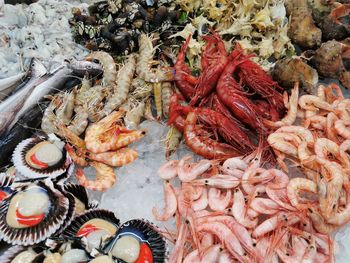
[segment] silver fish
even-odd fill
[[[97,69],[101,66],[96,63],[85,61],[77,61],[75,64],[65,63],[50,73],[48,78],[43,82],[36,86],[30,95],[25,101],[22,107],[18,112],[15,117],[7,128],[7,131],[11,129],[22,115],[35,105],[46,95],[50,93],[56,93],[64,88],[64,84],[78,69],[84,76],[87,72],[91,75],[98,73]]]
[[[26,75],[26,73],[19,73],[19,74],[9,77],[1,79],[0,80],[0,102],[8,96],[16,87],[19,82],[23,80],[23,79]]]
[[[93,77],[100,75],[102,75],[103,71],[102,67],[100,64],[88,61],[84,61],[68,60],[70,61],[66,61],[69,68],[72,69],[73,73],[78,76],[83,77],[87,71]]]
[[[46,80],[45,76],[48,74],[44,66],[37,60],[33,59],[30,66],[30,79],[24,87],[17,92],[0,103],[0,135],[7,131],[8,127],[15,117],[16,115],[32,92],[38,85]]]

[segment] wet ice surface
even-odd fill
[[[171,228],[172,222],[161,223],[156,221],[152,215],[152,209],[155,205],[161,213],[164,204],[163,197],[163,180],[157,176],[157,171],[160,165],[166,161],[165,156],[164,139],[168,130],[167,127],[156,122],[145,121],[140,126],[140,128],[148,130],[147,135],[141,141],[130,146],[139,152],[139,158],[131,164],[116,169],[118,181],[112,188],[102,195],[100,206],[102,208],[112,210],[122,222],[136,218],[144,218],[154,223],[160,227],[166,226]],[[172,158],[177,159],[189,152],[183,144],[181,148]]]

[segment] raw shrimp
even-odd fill
[[[193,156],[187,155],[181,159],[178,164],[177,168],[177,172],[179,179],[183,182],[189,182],[193,180],[198,176],[202,174],[206,171],[211,168],[212,164],[211,161],[207,160],[202,160],[196,164],[192,165],[191,165],[185,162],[193,158],[191,157]]]
[[[350,129],[346,126],[350,124],[348,123],[347,123],[343,120],[336,120],[335,123],[334,127],[335,129],[339,135],[346,139],[350,139]]]
[[[216,235],[225,246],[228,251],[241,262],[245,262],[243,257],[247,254],[241,250],[238,250],[238,246],[234,244],[239,244],[239,242],[235,236],[231,231],[225,224],[218,222],[216,223],[206,223],[200,224],[197,226],[197,230],[207,232]]]
[[[177,150],[180,144],[182,137],[182,133],[173,126],[171,126],[166,136],[165,142],[166,146],[166,158],[169,159],[172,154]]]
[[[155,53],[155,49],[152,44],[153,38],[152,36],[150,37],[143,33],[139,36],[139,55],[136,67],[136,72],[139,78],[143,79],[147,82],[156,82],[171,81],[173,78],[173,74],[171,69],[167,67],[162,67],[152,68],[151,65],[155,64],[153,58]]]
[[[87,107],[89,117],[88,117],[91,122],[96,122],[102,119],[105,115],[102,110],[103,106],[103,101],[106,95],[106,87],[105,87],[98,85],[93,87],[92,91],[90,91],[90,98],[87,102],[86,105],[87,103],[86,109]]]
[[[132,107],[127,112],[124,118],[124,122],[126,127],[129,129],[136,129],[140,123],[141,122],[141,118],[144,116],[145,108],[145,102],[143,101],[139,102],[137,102],[137,104]]]
[[[304,109],[307,110],[315,111],[321,109],[332,112],[334,110],[330,104],[316,96],[312,95],[304,95],[299,98],[299,106]]]
[[[196,199],[192,200],[192,209],[195,211],[200,211],[204,209],[208,206],[208,192],[206,188],[207,187],[198,187],[196,188],[201,188],[201,195]]]
[[[56,121],[57,119],[55,114],[54,111],[61,103],[61,102],[60,98],[56,97],[54,97],[48,106],[45,110],[42,119],[41,124],[41,128],[46,134],[55,133],[59,135],[58,132],[58,130],[56,126]]]
[[[328,234],[335,231],[339,226],[326,223],[324,219],[321,215],[320,212],[313,208],[309,207],[308,210],[308,215],[311,219],[313,223],[314,228],[319,232],[324,234]]]
[[[266,193],[269,198],[274,201],[286,210],[290,211],[294,211],[297,209],[292,206],[291,206],[290,202],[288,198],[287,192],[285,188],[281,189],[278,189],[270,188],[268,185],[265,190],[266,190]]]
[[[204,251],[201,261],[202,262],[217,262],[219,258],[221,250],[222,250],[221,246],[217,244],[218,245],[213,245],[207,248],[206,251]]]
[[[103,163],[107,165],[115,167],[119,167],[130,163],[137,159],[138,155],[138,154],[135,150],[128,148],[122,148],[120,149],[115,151],[98,153],[90,153],[88,154],[88,158],[95,161]]]
[[[194,250],[186,256],[182,262],[185,263],[201,263],[201,258],[200,260],[198,249],[197,249],[195,250]]]
[[[130,96],[135,99],[144,99],[150,96],[153,88],[151,84],[147,83],[142,79],[136,77],[132,80],[131,87],[132,91]]]
[[[95,51],[86,57],[86,60],[90,60],[90,61],[95,59],[98,60],[101,65],[103,69],[103,74],[102,85],[106,87],[111,91],[116,90],[116,81],[117,71],[115,63],[113,57],[106,52],[100,51]]]
[[[184,251],[184,247],[188,233],[188,225],[183,222],[182,221],[179,228],[179,232],[177,237],[176,242],[171,254],[169,256],[169,263],[178,263],[182,262]]]
[[[239,157],[235,157],[231,158],[230,158],[226,160],[225,160],[222,166],[223,171],[229,173],[234,171],[237,169],[242,171],[246,170],[248,166],[246,162]]]
[[[258,218],[252,219],[250,219],[246,214],[247,207],[245,201],[244,196],[242,192],[238,187],[234,191],[233,197],[232,214],[238,223],[239,223],[248,228],[255,228],[258,222]]]
[[[297,157],[298,151],[297,152],[297,147],[281,138],[280,137],[277,132],[269,135],[267,139],[268,142],[271,146],[272,147],[280,152],[287,154],[291,156]]]
[[[112,88],[114,88],[112,96],[110,96],[104,106],[103,111],[105,115],[109,115],[112,111],[119,107],[127,98],[133,78],[135,70],[136,64],[136,57],[134,54],[130,54],[127,61],[119,70],[118,73],[116,80],[117,85],[116,85]]]
[[[317,194],[317,184],[312,181],[308,179],[304,178],[292,178],[289,182],[288,186],[287,187],[287,195],[289,200],[293,206],[301,210],[309,208],[309,204],[304,204],[300,203],[300,199],[302,199],[300,195],[301,192],[310,192],[316,194]]]
[[[260,214],[267,214],[269,215],[276,214],[281,208],[277,203],[270,199],[266,198],[260,198],[256,197],[251,201],[250,208],[251,208]]]
[[[112,168],[112,167],[109,166],[105,164],[96,162],[90,162],[89,164],[96,169],[96,179],[94,180],[88,180],[82,169],[78,169],[76,172],[76,177],[78,181],[83,187],[96,191],[105,191],[113,186],[116,181],[116,175]]]
[[[59,122],[61,122],[65,125],[68,125],[71,121],[73,115],[75,99],[75,93],[74,91],[69,93],[64,93],[63,96],[61,105],[56,109],[56,116]]]
[[[198,179],[191,181],[191,184],[196,185],[205,186],[203,185],[210,186],[222,189],[231,189],[236,187],[239,185],[240,181],[239,179],[233,176],[227,175],[218,175],[203,179]]]
[[[350,168],[350,162],[344,151],[341,151],[338,145],[334,142],[333,141],[326,138],[318,138],[315,143],[314,150],[315,150],[315,154],[320,158],[325,159],[329,159],[329,154],[332,154],[336,159],[340,161],[343,166],[347,168]]]
[[[153,215],[157,221],[166,221],[170,219],[176,213],[177,207],[177,201],[174,189],[171,184],[167,181],[164,181],[164,192],[165,206],[163,215],[160,215],[155,207],[152,210]]]
[[[275,132],[280,132],[293,133],[297,134],[300,138],[308,143],[312,143],[314,142],[314,138],[311,132],[307,129],[303,127],[297,126],[285,126],[280,128]]]
[[[350,122],[350,112],[349,114],[350,99],[343,99],[338,105],[336,111],[337,115],[339,115],[340,119],[341,119],[346,122]]]
[[[299,91],[299,84],[300,83],[296,82],[292,91],[291,94],[289,102],[288,109],[287,113],[284,118],[279,121],[275,122],[264,120],[265,123],[272,127],[279,127],[288,125],[292,125],[295,121],[297,116],[298,105]]]
[[[234,147],[224,143],[220,143],[210,138],[201,136],[199,127],[196,124],[197,120],[197,116],[194,112],[190,112],[187,116],[184,134],[185,141],[189,148],[197,154],[209,159],[218,159],[232,157],[237,156],[238,154]]]
[[[160,120],[162,116],[162,88],[161,83],[153,83],[153,93],[155,105],[157,117],[158,120]]]
[[[77,154],[72,146],[68,144],[66,144],[65,147],[66,150],[71,158],[72,158],[73,162],[77,164],[82,167],[88,166],[88,164],[89,164],[84,155],[85,154]]]
[[[260,237],[274,230],[279,227],[279,226],[284,224],[289,225],[293,225],[299,222],[300,218],[294,214],[293,213],[279,212],[278,214],[264,221],[259,225],[256,227],[252,233],[252,236],[256,238]]]
[[[73,145],[74,146],[78,149],[83,151],[86,149],[86,145],[85,141],[78,136],[69,129],[64,125],[62,124],[55,125],[58,129],[61,136],[66,139],[66,141]]]
[[[168,118],[169,114],[169,111],[170,99],[174,91],[173,87],[172,86],[171,82],[162,82],[162,88],[161,92],[162,96],[162,106],[163,116],[166,118]]]
[[[76,113],[75,116],[68,127],[67,128],[73,132],[75,134],[79,136],[80,135],[85,131],[87,126],[88,126],[88,113],[84,106],[83,108],[79,106],[75,108]]]
[[[326,134],[329,139],[337,143],[339,142],[338,135],[337,137],[337,132],[335,129],[335,123],[338,119],[338,118],[333,112],[329,112],[331,113],[328,113],[326,123]]]
[[[215,188],[211,188],[209,189],[208,198],[208,203],[210,208],[214,211],[224,211],[229,205],[231,201],[232,197],[232,192],[229,190],[223,191]]]
[[[177,177],[177,169],[179,161],[175,160],[170,160],[172,161],[169,161],[164,164],[159,168],[157,173],[159,177],[165,180],[168,180],[174,178],[176,175]]]

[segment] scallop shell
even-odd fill
[[[117,219],[113,213],[107,210],[97,209],[95,210],[91,210],[81,215],[76,217],[68,227],[62,232],[62,237],[70,239],[75,239],[79,238],[88,252],[93,253],[105,246],[105,244],[111,240],[118,230],[120,223],[119,219]]]
[[[13,262],[13,261],[17,255],[29,249],[31,249],[36,253],[38,254],[42,252],[43,248],[39,247],[40,246],[32,247],[28,247],[17,245],[18,246],[13,246],[6,250],[0,257],[0,262],[3,263],[9,263]]]
[[[81,215],[76,217],[66,229],[62,232],[62,236],[68,238],[76,238],[76,236],[79,231],[84,224],[90,220],[95,219],[102,219],[116,226],[117,230],[118,229],[120,224],[120,220],[119,219],[115,217],[114,213],[110,211],[102,209],[94,209],[96,210],[91,210]]]
[[[6,198],[10,195],[11,195],[13,191],[11,187],[15,178],[15,176],[14,174],[2,172],[1,174],[0,172],[0,202]]]
[[[15,149],[12,156],[14,165],[19,172],[24,176],[28,178],[36,179],[41,177],[45,177],[47,176],[51,178],[55,178],[65,173],[70,165],[71,165],[72,161],[68,154],[66,152],[63,148],[63,158],[56,164],[52,166],[45,169],[39,169],[29,166],[25,159],[25,154],[36,145],[41,142],[46,141],[46,138],[40,137],[33,137],[25,140],[18,144]]]
[[[47,194],[50,201],[50,205],[48,210],[41,222],[31,227],[23,228],[15,228],[8,225],[6,219],[10,203],[12,199],[17,193],[22,192],[28,189],[29,185],[22,186],[16,189],[11,196],[3,201],[0,205],[0,238],[6,242],[15,245],[31,245],[39,243],[49,237],[56,232],[67,219],[70,208],[70,203],[68,198],[63,193],[56,189],[51,181],[48,180],[44,181],[39,181],[30,185],[35,185],[43,189]]]
[[[125,222],[121,225],[115,237],[105,248],[105,252],[108,253],[112,250],[114,245],[119,238],[125,235],[130,235],[136,238],[142,243],[146,243],[149,247],[152,252],[153,260],[154,263],[163,263],[165,260],[168,254],[166,241],[161,234],[157,226],[146,220],[142,219],[136,219]],[[125,261],[117,259],[121,263]]]
[[[69,193],[73,195],[74,197],[78,199],[85,205],[85,209],[87,210],[94,209],[98,206],[98,203],[93,202],[89,202],[88,193],[85,187],[82,186],[78,184],[68,183],[67,182],[64,186],[64,190]]]

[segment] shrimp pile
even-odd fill
[[[259,65],[250,60],[251,55],[245,55],[239,45],[228,55],[223,41],[218,34],[214,33],[204,37],[207,44],[202,54],[201,65],[201,73],[199,77],[193,76],[190,68],[185,62],[185,54],[190,40],[189,36],[178,55],[174,68],[175,74],[174,78],[176,86],[181,94],[173,94],[170,102],[168,123],[183,133],[186,143],[195,153],[209,159],[225,158],[252,153],[256,147],[257,137],[265,137],[268,132],[263,120],[276,121],[284,109],[282,89]],[[202,125],[196,124],[198,119]],[[189,105],[185,105],[187,100]],[[219,138],[223,138],[220,143]]]
[[[85,133],[84,139],[82,139],[74,133],[67,127],[63,123],[57,126],[59,133],[67,142],[65,148],[72,159],[77,166],[76,177],[79,183],[86,188],[96,191],[105,191],[114,185],[116,181],[116,175],[112,167],[119,167],[125,165],[134,161],[138,156],[136,151],[127,147],[130,144],[140,139],[145,135],[145,131],[133,130],[128,130],[125,126],[121,125],[121,119],[125,112],[123,109],[113,112],[99,121],[88,126]],[[81,168],[88,166],[92,166],[96,171],[96,180],[91,180],[88,179]]]
[[[191,162],[192,156],[185,156],[180,161],[172,160],[162,165],[158,171],[158,176],[164,180],[164,187],[165,205],[162,214],[155,206],[152,212],[157,221],[166,221],[175,216],[177,231],[166,230],[163,234],[175,243],[169,257],[169,263],[182,262],[186,263],[194,262],[333,262],[333,242],[330,236],[315,229],[311,221],[304,212],[298,209],[290,192],[292,181],[283,171],[274,168],[268,169],[262,168],[262,149],[246,157],[235,157],[227,159],[220,165],[218,161],[203,159],[197,162]],[[181,183],[179,187],[175,182],[178,178]],[[292,189],[299,189],[296,184]]]
[[[268,142],[276,153],[278,162],[284,170],[288,170],[285,160],[289,160],[300,168],[307,178],[295,178],[290,180],[288,187],[288,193],[294,205],[298,210],[307,212],[313,222],[316,229],[322,233],[329,233],[350,222],[350,197],[349,178],[350,158],[349,154],[350,144],[350,134],[348,126],[350,119],[349,111],[350,99],[345,99],[340,88],[334,83],[326,87],[322,85],[318,86],[317,95],[303,95],[298,98],[298,87],[297,83],[288,102],[288,114],[280,121],[268,124],[278,129],[268,136]],[[310,195],[304,196],[305,191]],[[300,126],[294,123],[301,123]]]

